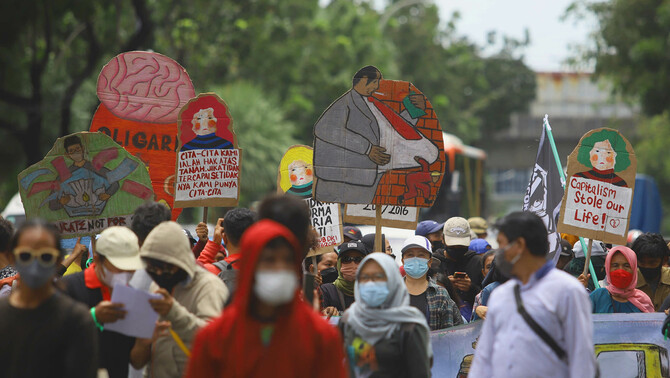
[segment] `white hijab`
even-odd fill
[[[372,253],[363,259],[358,268],[354,292],[355,302],[347,309],[348,317],[347,322],[363,340],[372,345],[376,344],[379,340],[391,338],[394,332],[399,329],[402,323],[416,323],[426,334],[428,356],[432,358],[432,348],[430,340],[430,331],[424,314],[416,308],[409,304],[410,300],[408,291],[400,274],[399,269],[394,259],[383,253]],[[361,300],[358,280],[361,269],[369,260],[374,260],[381,266],[386,275],[389,294],[384,303],[378,308],[371,308]]]

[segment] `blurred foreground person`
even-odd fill
[[[18,286],[9,296],[0,300],[0,333],[4,341],[0,344],[0,377],[33,377],[37,378],[62,377],[96,377],[98,365],[97,331],[88,309],[67,296],[55,290],[53,283],[57,267],[63,259],[63,252],[60,248],[60,238],[56,228],[39,220],[32,219],[26,222],[18,231],[11,244],[15,262],[14,266],[19,273]]]
[[[186,377],[298,377],[314,377],[325,378],[346,376],[341,340],[336,329],[321,318],[317,312],[299,298],[299,280],[303,250],[297,238],[284,226],[274,221],[265,219],[258,222],[249,228],[242,237],[241,247],[244,252],[240,258],[240,272],[236,296],[223,315],[202,329],[196,337]]]
[[[11,293],[13,283],[18,279],[18,276],[16,270],[11,262],[13,261],[13,251],[11,251],[9,247],[14,231],[13,224],[0,216],[0,298],[7,296]]]
[[[596,372],[590,302],[583,286],[568,274],[553,267],[553,262],[547,262],[548,244],[547,231],[541,218],[529,212],[516,212],[508,215],[497,224],[499,232],[497,238],[500,248],[495,260],[496,267],[502,274],[513,278],[498,287],[489,300],[488,310],[478,342],[472,367],[469,374],[470,378],[485,377],[594,377]]]
[[[380,253],[374,253],[367,256],[362,262],[358,270],[355,291],[356,301],[345,313],[339,324],[344,340],[344,345],[348,359],[351,376],[356,378],[371,377],[425,378],[431,376],[432,356],[432,348],[430,342],[430,330],[426,321],[426,316],[410,304],[409,294],[400,274],[397,265],[393,259]]]
[[[637,259],[635,253],[627,247],[622,246],[618,246],[611,249],[608,253],[605,261],[606,277],[608,286],[604,288],[600,288],[591,293],[590,296],[593,308],[593,313],[624,313],[647,312],[654,312],[654,306],[649,296],[642,291],[635,288],[638,276],[637,267]]]

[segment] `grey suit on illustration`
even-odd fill
[[[335,101],[324,113],[316,123],[314,131],[314,160],[315,174],[317,178],[315,191],[317,200],[327,202],[356,203],[371,203],[376,192],[377,186],[383,174],[378,169],[378,165],[369,158],[368,154],[372,145],[380,146],[380,131],[378,122],[368,106],[364,97],[352,89]],[[411,118],[406,110],[399,114],[412,125],[416,124],[416,120]]]

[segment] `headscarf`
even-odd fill
[[[341,257],[341,253],[339,257],[338,255],[337,265],[336,265],[338,273],[338,277],[333,283],[337,289],[338,289],[345,295],[350,296],[354,296],[354,287],[355,281],[351,282],[345,280],[341,272],[341,263],[342,265]],[[360,268],[360,263],[359,266]]]
[[[246,230],[241,240],[240,247],[244,252],[240,258],[237,292],[230,306],[226,307],[223,315],[213,321],[199,332],[192,354],[192,360],[217,361],[217,376],[238,377],[263,377],[289,373],[294,377],[304,377],[311,376],[315,366],[310,366],[304,361],[316,361],[318,351],[323,349],[323,340],[339,340],[336,330],[300,299],[298,288],[292,301],[284,306],[275,321],[272,336],[268,345],[264,346],[261,340],[261,333],[265,325],[251,316],[250,307],[257,263],[266,245],[275,238],[284,238],[289,244],[294,254],[294,265],[296,274],[301,275],[302,249],[296,237],[284,226],[271,220],[265,219],[257,222]],[[193,361],[189,367],[189,376],[213,376],[205,372],[211,366],[190,366],[199,364]],[[334,359],[344,359],[343,350],[340,346],[332,351]],[[323,338],[326,333],[329,337]]]
[[[399,329],[402,323],[414,323],[426,333],[427,349],[430,358],[433,354],[429,336],[430,332],[425,315],[409,304],[410,300],[408,291],[398,269],[396,262],[388,255],[381,253],[372,253],[362,260],[358,268],[355,289],[355,301],[346,312],[348,317],[347,322],[362,339],[372,345],[385,338],[391,338],[394,332]],[[370,260],[377,262],[385,272],[387,279],[387,286],[390,294],[380,308],[370,308],[361,300],[358,279],[362,267]]]
[[[606,277],[608,284],[606,288],[610,293],[619,296],[624,297],[643,312],[654,312],[655,310],[652,302],[648,295],[642,291],[635,288],[637,283],[637,279],[638,275],[637,270],[637,260],[636,255],[630,248],[623,246],[618,246],[611,249],[610,250],[606,257],[605,262]],[[612,256],[619,251],[626,259],[631,266],[633,277],[629,286],[624,289],[621,289],[611,284],[610,277],[610,268]]]

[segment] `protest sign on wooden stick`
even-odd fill
[[[615,129],[601,128],[586,133],[580,140],[579,144],[568,157],[568,171],[567,188],[563,198],[558,227],[558,231],[608,243],[625,245],[627,236],[634,188],[637,162],[633,148],[626,138]]]

